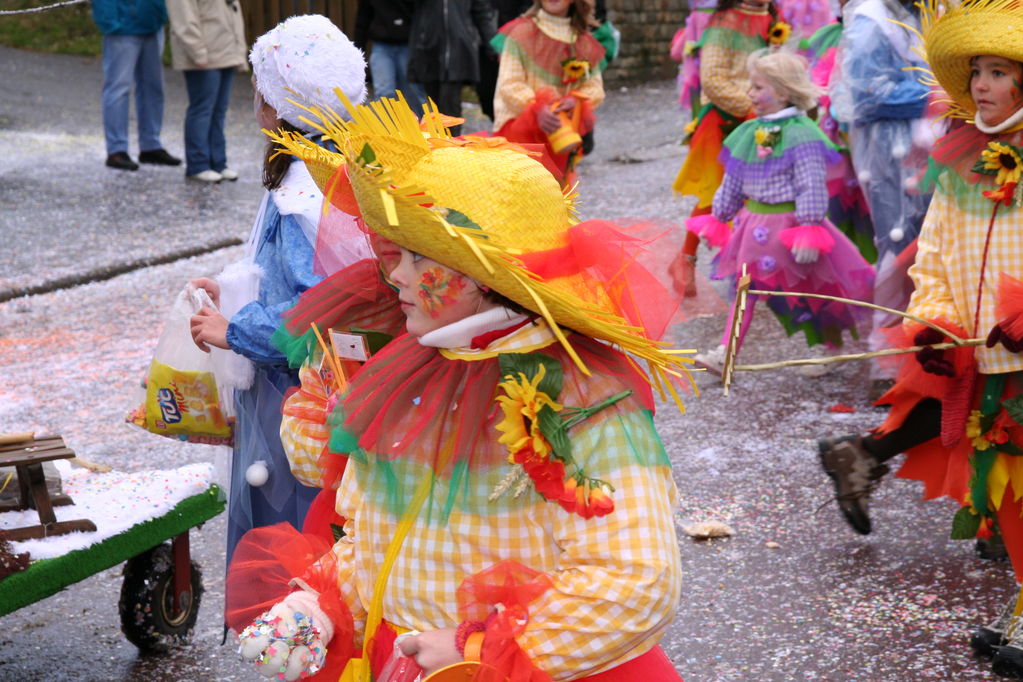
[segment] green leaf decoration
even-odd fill
[[[984,160],[978,160],[972,168],[973,172],[988,175],[997,175],[997,169],[986,168]]]
[[[538,374],[541,364],[545,367],[546,372],[544,378],[538,383],[538,390],[546,394],[553,400],[557,401],[563,385],[563,373],[560,364],[552,357],[539,353],[522,354],[518,353],[501,353],[498,357],[502,377],[511,376],[517,380],[521,372],[531,382]]]
[[[1008,442],[1001,444],[996,444],[995,447],[997,451],[1013,456],[1019,456],[1023,455],[1023,449],[1016,445],[1010,442]]]
[[[347,535],[341,526],[334,524],[330,524],[331,531],[335,542],[339,541],[341,539]]]
[[[978,514],[971,511],[970,507],[962,507],[954,516],[952,523],[951,539],[971,539],[975,537],[980,525],[982,517]]]
[[[540,431],[551,445],[555,456],[563,462],[572,462],[571,443],[561,416],[548,406],[544,406],[537,412]]]
[[[985,434],[990,431],[994,423],[996,415],[992,414],[982,414],[979,420],[979,425],[981,432]]]
[[[375,152],[367,142],[363,147],[361,152],[356,161],[362,166],[373,164],[377,159]]]
[[[1004,400],[1001,404],[1010,418],[1018,424],[1023,425],[1023,395],[1020,395]]]
[[[481,230],[481,226],[472,220],[463,213],[453,209],[447,209],[447,214],[445,218],[447,222],[453,225],[470,229]]]

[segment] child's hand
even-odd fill
[[[544,107],[539,107],[536,116],[538,125],[543,132],[548,135],[556,131],[561,125],[561,120],[556,114]]]
[[[577,99],[570,95],[561,99],[553,111],[560,112],[570,111],[577,105]]]
[[[955,377],[956,373],[954,368],[950,361],[946,359],[944,350],[933,349],[930,344],[936,344],[945,341],[945,335],[939,331],[930,327],[926,327],[914,335],[914,345],[926,346],[915,353],[915,357],[922,367],[924,371],[938,376]]]
[[[212,279],[208,278],[198,278],[193,280],[189,283],[192,287],[198,289],[200,288],[205,290],[216,307],[220,307],[219,297],[220,293],[220,287],[219,283]]]
[[[994,325],[986,340],[985,346],[989,348],[993,348],[1000,342],[1005,349],[1011,353],[1020,353],[1023,349],[1023,339],[1018,339],[1014,338],[1004,330],[1001,324]]]
[[[207,307],[203,307],[198,313],[190,318],[191,335],[196,345],[205,352],[210,352],[210,345],[224,349],[230,349],[226,336],[229,321],[219,313]]]
[[[463,658],[458,651],[455,642],[456,628],[446,628],[441,630],[429,631],[405,638],[400,642],[399,647],[404,655],[413,658],[418,666],[423,669],[424,674],[428,675],[446,666],[461,662]]]
[[[790,250],[796,263],[801,264],[811,264],[817,262],[819,255],[819,251],[817,248],[802,246],[804,247],[795,247]]]
[[[283,601],[275,605],[242,631],[239,640],[239,652],[244,659],[255,662],[258,670],[265,676],[291,681],[314,674],[323,667],[326,648],[333,634],[333,625],[318,605],[316,596],[307,592],[299,591],[288,595]]]

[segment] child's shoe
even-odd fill
[[[1006,631],[1010,625],[1017,598],[1015,593],[1004,606],[994,620],[988,624],[977,628],[971,633],[969,642],[976,655],[990,657],[995,654],[998,648],[1007,644]]]
[[[856,532],[865,535],[871,533],[871,523],[868,513],[868,502],[870,494],[876,487],[878,482],[889,470],[887,466],[877,461],[862,445],[862,437],[857,435],[833,439],[823,439],[818,441],[819,456],[822,467],[834,483],[838,505],[846,520]]]

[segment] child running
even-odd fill
[[[545,154],[542,161],[565,187],[574,183],[574,168],[586,150],[582,140],[592,133],[596,120],[593,113],[605,97],[601,69],[606,50],[590,33],[591,26],[596,26],[592,0],[533,0],[532,6],[520,17],[503,26],[492,42],[500,57],[494,105],[494,129],[497,135],[518,143],[537,143],[544,146]],[[574,145],[566,146],[557,138],[552,138],[566,122],[576,135]]]
[[[409,333],[394,339],[359,370],[332,416],[331,447],[351,455],[336,496],[345,534],[310,570],[295,572],[297,589],[242,634],[242,654],[291,679],[320,668],[323,644],[355,680],[379,679],[400,633],[399,649],[427,673],[469,661],[498,669],[499,679],[628,681],[681,679],[657,644],[672,618],[681,589],[679,552],[672,518],[676,492],[669,463],[651,420],[652,388],[634,360],[643,361],[652,381],[672,390],[666,371],[684,372],[683,360],[658,342],[677,303],[636,260],[644,244],[606,220],[574,223],[572,201],[545,168],[519,149],[479,139],[454,140],[431,119],[427,137],[406,105],[387,100],[354,110],[351,123],[328,128],[344,154],[326,154],[295,135],[282,141],[309,163],[346,168],[331,200],[356,202],[368,228],[400,246],[400,260],[391,273]],[[276,528],[253,531],[252,542],[280,549]],[[290,631],[294,648],[279,646]]]
[[[1023,413],[1020,409],[1023,363],[1023,213],[1019,189],[1023,165],[1023,35],[1019,31],[1023,7],[1013,2],[969,0],[937,17],[937,5],[924,6],[922,35],[928,62],[939,85],[954,99],[955,113],[969,122],[940,140],[932,153],[927,180],[935,191],[920,234],[916,262],[909,271],[915,287],[907,312],[940,328],[909,322],[903,326],[904,345],[925,345],[901,369],[897,384],[878,402],[893,406],[887,420],[873,433],[819,441],[821,465],[834,482],[839,507],[849,524],[862,535],[872,531],[867,498],[887,469],[886,462],[903,451],[908,455],[898,475],[924,481],[926,498],[948,495],[963,505],[953,524],[953,537],[985,537],[1000,529],[1018,580],[1023,578],[1023,511],[1019,497],[1023,487],[1023,470],[1019,466],[1023,443]],[[1018,624],[1019,606],[1014,600],[1001,619],[974,635],[974,646],[989,655],[1000,645],[994,661],[995,671],[1023,676],[1023,632]],[[949,340],[949,336],[986,339],[985,345],[941,350],[929,345]]]
[[[723,247],[714,264],[713,278],[730,278],[734,287],[744,265],[751,276],[753,289],[814,293],[869,301],[874,271],[842,233],[825,219],[828,202],[826,182],[827,165],[839,157],[832,144],[805,112],[816,105],[818,90],[809,80],[805,59],[789,52],[760,50],[747,58],[750,77],[749,97],[757,118],[742,124],[725,140],[721,158],[725,168],[724,180],[714,196],[712,214],[688,219],[688,230],[704,237],[712,247]],[[809,344],[841,345],[843,329],[855,333],[857,308],[842,302],[781,296],[767,298],[767,304],[790,334],[803,330]],[[721,371],[729,333],[727,329],[718,348],[697,358],[710,370]],[[757,296],[751,295],[741,320],[736,346],[737,354],[753,317]],[[734,232],[725,224],[734,218]]]

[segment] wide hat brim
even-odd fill
[[[970,0],[952,8],[938,18],[936,8],[924,7],[923,45],[927,61],[935,78],[942,88],[966,114],[976,114],[976,106],[970,93],[971,59],[983,55],[996,55],[1018,62],[1023,62],[1023,5],[1016,1],[997,0],[993,2],[982,0]]]
[[[340,146],[335,154],[296,135],[273,136],[286,150],[301,157],[327,198],[342,208],[354,198],[365,224],[380,236],[460,272],[546,319],[572,357],[582,365],[559,327],[614,344],[661,369],[683,374],[689,359],[665,351],[663,342],[648,337],[642,328],[629,324],[615,309],[606,293],[577,277],[542,278],[523,263],[531,257],[567,247],[567,231],[576,221],[572,213],[572,201],[542,164],[497,139],[453,140],[440,124],[421,130],[419,121],[402,101],[385,100],[349,108],[350,122],[320,111],[326,133]],[[493,182],[481,183],[479,178],[493,178]]]

